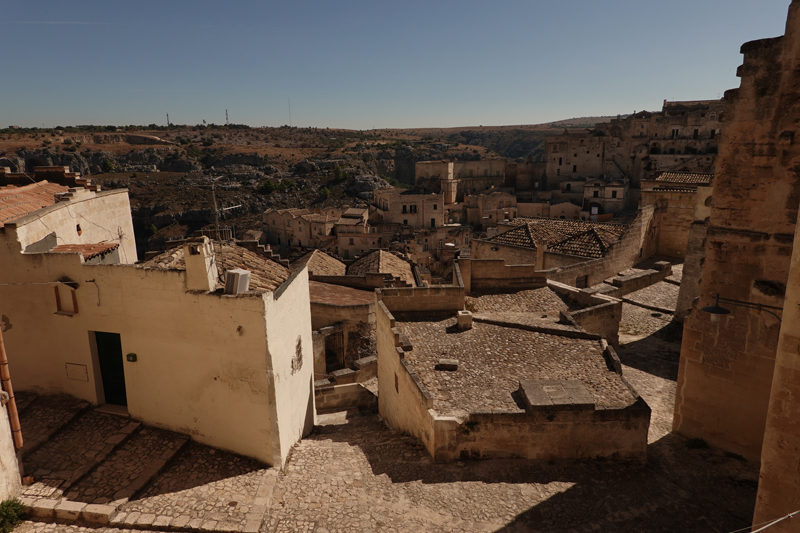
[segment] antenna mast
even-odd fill
[[[292,125],[291,116],[291,111],[290,98],[288,98],[288,102],[289,118],[289,123],[290,129]]]
[[[168,128],[170,124],[169,120],[169,117],[168,113],[166,113],[167,121],[167,126]]]
[[[226,108],[225,112],[226,118],[226,125],[230,124],[229,123],[228,115],[228,111]]]
[[[212,195],[214,206],[215,223],[216,233],[216,240],[220,242],[219,221],[218,211],[215,193],[215,183],[212,182]]]

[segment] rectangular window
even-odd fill
[[[484,177],[488,177],[488,169],[484,169]]]
[[[558,164],[560,167],[563,163],[563,158],[559,158],[558,160]]]
[[[423,252],[427,252],[428,250],[428,244],[424,244],[423,247]]]
[[[407,205],[402,205],[402,214],[406,214],[407,212]]]
[[[598,196],[599,198],[599,191],[594,191],[593,193],[593,197],[597,198]]]
[[[431,228],[435,228],[436,226],[435,222],[435,218],[431,218],[430,221],[430,226]]]
[[[698,129],[694,129],[693,135],[693,139],[698,139],[699,135],[699,131]]]
[[[713,139],[715,138],[716,134],[716,130],[714,129],[713,128],[710,132],[710,138]]]
[[[349,240],[349,245],[354,245],[354,240],[355,239],[351,238]]]
[[[438,205],[437,204],[433,204],[433,210],[437,210],[438,209]]]
[[[615,190],[613,191],[612,192],[612,198],[617,198],[617,191]]]
[[[406,219],[404,219],[403,222],[404,225],[408,225],[408,220]]]
[[[56,306],[57,310],[56,313],[66,315],[74,315],[78,313],[78,307],[76,295],[76,291],[71,289],[68,285],[58,284],[54,287],[55,291]]]
[[[413,204],[409,206],[410,213],[417,213],[417,206],[414,204]]]
[[[573,167],[572,172],[575,173],[577,172],[577,165],[573,165]]]

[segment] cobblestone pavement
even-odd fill
[[[599,341],[572,338],[528,331],[514,327],[505,327],[475,322],[471,330],[461,331],[455,327],[456,318],[435,322],[404,322],[396,324],[409,336],[413,349],[405,354],[405,358],[428,389],[434,400],[434,408],[441,414],[495,410],[518,412],[523,410],[511,395],[518,390],[520,379],[580,380],[597,405],[609,408],[622,408],[634,403],[635,399],[617,374],[608,370]],[[458,371],[446,372],[434,370],[440,359],[455,357],[459,362]]]
[[[546,328],[553,330],[570,331],[583,331],[583,329],[569,324],[563,324],[559,323],[560,316],[556,313],[551,312],[546,314],[538,313],[498,313],[484,314],[480,313],[474,314],[474,318],[478,319],[537,327]]]
[[[296,447],[284,473],[278,477],[265,532],[312,531],[319,533],[375,531],[398,532],[440,531],[444,532],[503,531],[727,532],[748,525],[755,492],[757,472],[752,466],[708,450],[689,450],[681,437],[663,437],[650,446],[648,465],[598,461],[570,463],[499,460],[435,465],[416,439],[388,430],[376,416],[355,414],[341,425],[323,425]]]
[[[89,411],[28,456],[24,463],[26,472],[34,475],[37,481],[33,485],[23,488],[22,495],[33,497],[52,497],[64,490],[84,475],[95,465],[103,460],[113,449],[115,445],[122,441],[140,424],[121,417]]]
[[[663,281],[627,295],[623,297],[624,301],[644,306],[654,307],[674,313],[677,305],[677,301],[680,287],[677,285]]]
[[[71,396],[63,395],[38,398],[35,393],[25,392],[15,392],[20,419],[20,424],[23,429],[23,452],[26,456],[32,451],[45,442],[59,429],[83,409],[88,407],[89,403]]]
[[[249,522],[258,524],[266,509],[275,476],[277,472],[254,460],[191,442],[169,467],[146,489],[139,499],[131,501],[121,507],[121,511],[128,514],[119,519],[126,523],[147,520],[153,525],[228,530],[243,529]]]
[[[472,297],[466,297],[466,307],[474,312],[486,314],[503,313],[532,313],[553,311],[568,310],[568,306],[560,296],[548,287],[538,289],[522,291],[512,294],[485,295],[476,298]]]
[[[647,337],[654,334],[662,338],[669,334],[673,338],[679,339],[682,331],[682,324],[677,323],[671,326],[673,315],[640,307],[626,302],[623,307],[619,331],[621,338],[625,336],[634,337]]]
[[[153,428],[143,428],[109,456],[107,460],[81,481],[66,495],[69,500],[91,503],[104,504],[114,501],[129,498],[155,475],[189,438],[184,435]]]

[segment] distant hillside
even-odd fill
[[[593,128],[596,124],[609,122],[613,119],[617,118],[617,116],[595,116],[591,117],[581,117],[563,120],[542,124],[544,126],[551,128]],[[625,118],[630,115],[620,115],[621,118]]]

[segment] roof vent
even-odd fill
[[[241,269],[232,269],[227,271],[226,272],[226,276],[224,294],[229,295],[238,295],[247,292],[249,288],[251,271]]]

